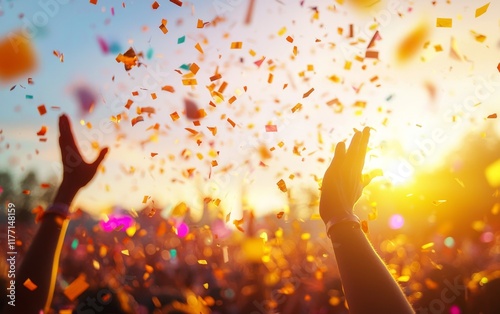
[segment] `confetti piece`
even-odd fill
[[[53,53],[58,59],[59,57],[60,62],[63,63],[64,61],[64,54],[57,50],[54,50]]]
[[[192,86],[197,85],[197,81],[198,80],[190,78],[192,79],[183,79],[182,81],[183,85],[188,86]]]
[[[496,119],[497,118],[497,114],[495,113],[493,114],[491,114],[486,117],[489,119]]]
[[[165,91],[172,93],[176,92],[175,91],[173,86],[166,85],[162,87],[162,90]]]
[[[311,88],[310,90],[303,94],[303,98],[307,98],[314,90],[314,88]]]
[[[219,79],[223,77],[222,76],[221,74],[216,74],[210,77],[210,81],[214,81]]]
[[[181,44],[185,42],[185,38],[187,37],[183,36],[181,37],[179,37],[177,41],[177,44]]]
[[[185,98],[184,101],[185,109],[187,118],[193,120],[201,119],[200,114],[197,104],[193,101],[189,99]]]
[[[237,229],[241,232],[244,232],[244,230],[241,226],[244,222],[244,218],[243,218],[239,220],[233,220],[233,223]]]
[[[279,188],[282,192],[287,192],[287,189],[285,181],[282,179],[280,179],[277,183],[277,184]]]
[[[126,71],[133,69],[131,68],[137,65],[138,58],[133,48],[130,48],[123,54],[120,53],[115,60],[119,63],[123,63]]]
[[[86,277],[84,274],[80,274],[75,280],[64,289],[64,295],[71,301],[73,301],[79,296],[86,290],[89,288],[89,284],[86,281]]]
[[[451,58],[456,60],[461,61],[463,60],[462,54],[459,51],[457,42],[455,38],[453,37],[451,37],[450,50],[450,54],[449,54]]]
[[[284,213],[282,210],[281,212],[277,213],[276,217],[277,215],[277,219],[281,219],[283,217]]]
[[[204,52],[200,44],[198,42],[195,46],[195,47],[199,52],[203,54]]]
[[[437,18],[436,21],[436,27],[444,27],[448,28],[452,27],[452,21],[454,21],[450,18]]]
[[[206,260],[198,260],[198,264],[203,265],[207,265],[208,264]],[[208,283],[207,286],[208,288]]]
[[[146,194],[143,198],[142,203],[145,204],[146,204],[149,198],[148,194],[147,196]]]
[[[37,59],[33,44],[29,38],[25,36],[22,31],[9,32],[9,35],[0,39],[0,82],[6,82],[18,79],[29,74],[36,70],[37,66]]]
[[[137,117],[132,119],[131,121],[131,125],[134,126],[139,122],[145,121],[143,120],[145,119],[141,116],[137,116]]]
[[[434,242],[430,242],[428,243],[427,243],[421,246],[422,251],[423,250],[427,250],[433,247],[434,247]]]
[[[301,103],[297,103],[291,110],[293,114],[294,113],[302,108],[302,104]]]
[[[241,49],[243,44],[242,42],[232,42],[230,48],[233,49]]]
[[[266,125],[265,128],[266,132],[277,132],[277,126],[275,125]]]
[[[46,126],[42,126],[40,130],[37,133],[38,136],[43,136],[45,135],[47,131],[47,127]]]
[[[489,8],[490,2],[488,2],[488,3],[476,9],[475,14],[475,18],[476,18],[482,15],[487,12],[488,8]]]
[[[189,69],[193,74],[197,74],[197,72],[198,72],[200,68],[196,63],[192,63],[189,68]]]
[[[43,105],[38,106],[37,108],[40,115],[45,115],[47,112],[45,105],[41,104]]]
[[[159,4],[156,0],[152,5],[152,9],[154,10],[158,9],[160,5]]]
[[[98,1],[99,0],[89,0],[90,3],[94,5],[96,5]]]
[[[162,32],[163,34],[167,34],[168,32],[168,30],[165,24],[161,23],[163,24],[160,24],[159,28]]]
[[[396,56],[398,61],[403,63],[408,61],[412,59],[415,55],[419,53],[423,47],[424,43],[427,41],[430,34],[430,30],[427,24],[421,23],[416,27],[402,40],[397,48],[396,52]]]
[[[170,114],[170,116],[173,122],[174,121],[175,121],[179,119],[180,117],[178,113],[176,112],[172,112],[174,113]]]
[[[25,287],[31,291],[32,291],[36,290],[38,286],[34,283],[32,282],[30,278],[28,278],[23,284]]]
[[[227,118],[227,122],[231,124],[232,127],[234,128],[236,124],[234,124],[236,123],[229,118]]]
[[[171,215],[175,217],[183,217],[186,213],[188,209],[187,205],[183,202],[179,202],[173,209]]]
[[[447,200],[435,200],[431,203],[433,203],[433,205],[438,206],[443,204],[447,202]]]
[[[120,252],[124,255],[129,256],[129,250],[125,249],[127,250],[123,250]]]
[[[175,4],[180,7],[182,7],[182,1],[178,0],[171,0],[169,1]]]

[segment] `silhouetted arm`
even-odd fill
[[[68,222],[69,207],[78,191],[88,183],[94,176],[108,149],[101,150],[99,155],[93,163],[88,163],[83,160],[74,139],[69,119],[66,115],[62,115],[59,120],[60,139],[59,139],[62,161],[64,168],[63,179],[52,205],[42,214],[39,228],[24,258],[16,275],[16,300],[15,307],[6,304],[5,313],[38,314],[43,308],[47,312],[51,303],[56,281],[57,270],[62,246]],[[37,286],[34,290],[27,289],[23,283],[28,279]]]
[[[350,312],[354,314],[389,313],[405,314],[414,312],[397,283],[360,228],[359,218],[353,214],[353,207],[359,198],[364,187],[369,183],[369,179],[363,180],[362,174],[369,136],[369,128],[365,128],[362,133],[357,130],[346,152],[345,142],[338,143],[332,162],[324,175],[320,205],[320,214],[327,227],[327,232],[331,239]]]

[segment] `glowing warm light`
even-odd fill
[[[455,239],[454,241],[453,237],[449,237],[445,238],[444,242],[445,246],[449,248],[453,248],[455,245]]]

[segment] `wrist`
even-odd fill
[[[331,238],[332,230],[333,232],[335,226],[344,225],[350,225],[354,227],[359,228],[360,226],[360,219],[354,214],[350,213],[350,214],[343,215],[342,217],[333,217],[331,218],[327,221],[325,223],[327,235]]]
[[[54,204],[58,203],[59,204],[64,204],[69,206],[71,204],[79,189],[73,187],[68,183],[64,180],[63,181],[60,186],[54,199]]]

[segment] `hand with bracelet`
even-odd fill
[[[52,205],[38,218],[40,226],[26,254],[23,259],[16,277],[16,291],[17,301],[15,307],[9,307],[9,313],[20,313],[27,314],[34,313],[47,312],[50,306],[55,285],[59,258],[68,222],[69,208],[78,191],[85,186],[92,180],[108,151],[107,147],[102,149],[94,162],[88,163],[84,160],[76,144],[69,119],[65,114],[59,117],[59,143],[63,167],[63,179]],[[37,285],[36,289],[30,290],[23,284],[28,280]]]
[[[322,190],[320,202],[320,214],[327,228],[327,234],[331,238],[342,282],[350,313],[362,314],[367,313],[392,313],[405,314],[414,312],[397,283],[360,228],[359,218],[353,214],[354,205],[360,197],[363,189],[370,181],[369,176],[363,176],[362,174],[370,133],[370,129],[366,127],[362,132],[356,131],[347,150],[344,142],[337,143],[334,157],[323,178]]]

